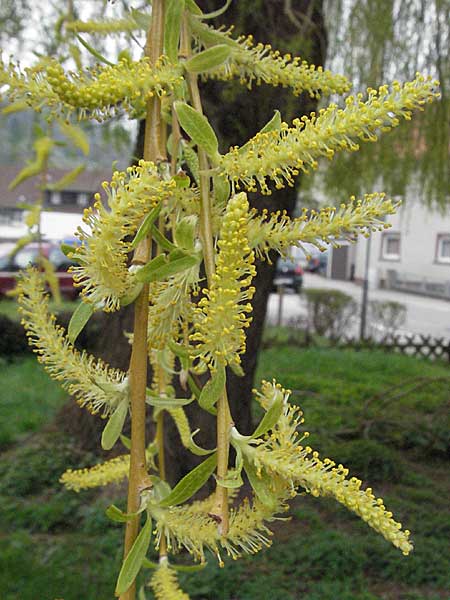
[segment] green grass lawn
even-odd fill
[[[285,347],[265,350],[260,357],[259,378],[274,378],[293,391],[293,401],[303,406],[311,446],[350,466],[353,474],[368,480],[406,528],[411,530],[416,550],[407,558],[334,501],[300,495],[292,506],[290,522],[276,522],[272,548],[219,569],[212,556],[203,572],[181,576],[184,589],[197,600],[448,600],[450,587],[448,491],[450,480],[445,454],[449,446],[448,432],[449,368],[445,365],[380,353],[312,349],[302,350]],[[103,511],[112,501],[123,507],[123,490],[115,489],[76,494],[62,490],[57,479],[67,467],[90,465],[96,458],[80,454],[72,442],[50,428],[42,430],[64,399],[30,360],[4,367],[5,388],[25,382],[28,392],[15,392],[15,405],[6,404],[11,433],[8,447],[2,453],[0,467],[0,599],[4,600],[112,600],[114,584],[121,558],[122,525],[109,522]],[[38,431],[24,440],[24,432]],[[147,587],[147,599],[153,597]]]
[[[5,298],[0,301],[0,314],[4,315],[14,320],[19,320],[20,318],[17,308],[17,302],[13,299]],[[59,303],[55,303],[54,301],[50,301],[49,306],[51,312],[56,313],[68,311],[73,311],[77,305],[77,301],[66,300],[64,299]]]

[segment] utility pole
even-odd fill
[[[367,310],[368,302],[369,276],[370,257],[371,247],[371,235],[370,233],[368,239],[367,237],[366,252],[365,267],[363,285],[361,306],[360,325],[360,340],[363,341],[366,336]]]

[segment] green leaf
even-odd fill
[[[68,326],[68,337],[69,341],[73,344],[87,323],[94,312],[94,305],[92,304],[81,301],[73,313]]]
[[[217,163],[220,157],[218,150],[218,141],[216,135],[207,118],[192,107],[182,101],[178,101],[173,104],[181,126],[190,137],[192,141],[205,151],[213,163]]]
[[[174,233],[174,240],[177,246],[186,250],[193,253],[195,245],[195,235],[197,222],[197,218],[194,214],[181,219],[177,224]]]
[[[150,24],[151,18],[149,14],[143,12],[133,8],[131,8],[130,13],[133,19],[141,29],[145,30],[143,31],[148,31]]]
[[[223,487],[230,489],[236,489],[241,487],[244,483],[241,476],[241,471],[234,469],[229,469],[225,477],[224,478],[220,478],[216,476],[215,478],[218,484]]]
[[[131,439],[126,436],[122,434],[120,435],[120,439],[123,445],[129,450],[131,450]]]
[[[230,183],[227,177],[220,174],[218,174],[213,177],[213,183],[215,200],[218,205],[223,206],[227,203],[231,193],[231,188]]]
[[[198,264],[199,262],[199,257],[185,253],[179,249],[171,252],[168,256],[161,255],[152,260],[140,270],[136,272],[136,278],[142,282],[148,282],[159,281],[186,270]]]
[[[216,452],[209,457],[179,481],[178,483],[172,491],[164,500],[160,502],[160,506],[165,507],[175,506],[184,502],[190,498],[204,485],[211,475],[216,467],[217,461],[217,454]]]
[[[281,119],[281,115],[280,111],[276,110],[275,111],[274,115],[259,132],[261,134],[281,129],[282,120]],[[239,148],[239,154],[245,151],[249,144],[249,141]]]
[[[76,253],[77,249],[77,247],[78,246],[65,243],[61,243],[60,245],[60,249],[63,254],[67,257],[74,261],[76,261],[77,260],[75,256],[72,256],[72,254]]]
[[[1,114],[8,115],[17,112],[23,111],[28,109],[31,107],[23,100],[18,100],[8,105],[1,110]]]
[[[146,237],[148,236],[152,226],[158,217],[162,208],[162,204],[160,203],[147,214],[139,228],[131,244],[131,249],[135,249],[140,242]]]
[[[85,133],[80,127],[64,121],[58,121],[58,125],[60,129],[64,136],[68,138],[76,147],[80,149],[85,156],[89,155],[90,147],[88,138]]]
[[[76,180],[81,173],[85,170],[85,165],[81,164],[76,167],[57,181],[53,183],[46,186],[47,189],[53,191],[60,191],[65,189]]]
[[[144,558],[144,560],[142,564],[142,567],[145,568],[155,569],[159,568],[159,564],[149,560],[150,559]]]
[[[130,551],[127,555],[123,563],[118,579],[116,587],[116,594],[122,594],[126,592],[133,583],[141,568],[150,544],[152,529],[152,521],[150,517],[148,517],[146,522],[136,539]]]
[[[186,7],[190,13],[194,14],[195,15],[199,15],[199,16],[203,14],[201,9],[198,6],[194,0],[186,0]]]
[[[184,0],[167,0],[166,5],[165,25],[164,36],[165,54],[167,55],[171,62],[175,63],[178,59],[178,52],[182,18],[185,6]]]
[[[260,422],[258,426],[254,432],[251,437],[253,438],[257,438],[263,435],[268,431],[274,427],[278,421],[283,411],[283,398],[281,394],[279,394],[269,408]]]
[[[114,63],[113,63],[108,60],[99,52],[85,41],[79,34],[75,33],[76,38],[87,51],[91,54],[99,61],[110,66],[114,66]]]
[[[123,523],[129,521],[139,514],[139,512],[133,513],[126,513],[121,510],[113,504],[107,508],[105,512],[108,518],[109,518],[113,521]]]
[[[226,0],[226,1],[225,5],[221,8],[214,11],[206,14],[202,14],[201,18],[202,20],[215,18],[221,15],[227,10],[230,5],[232,1],[233,0]]]
[[[153,486],[152,491],[154,500],[159,503],[171,493],[171,488],[168,482],[153,474],[150,478],[151,482],[152,480]]]
[[[197,565],[182,565],[170,564],[170,567],[176,571],[180,572],[184,572],[188,573],[197,572],[204,569],[208,563],[204,562]]]
[[[157,227],[153,226],[152,227],[152,236],[155,242],[162,248],[169,251],[169,252],[176,249],[177,247],[170,241],[165,237]]]
[[[280,111],[276,110],[275,109],[274,115],[266,124],[260,131],[260,133],[265,133],[281,129],[281,124],[282,124]]]
[[[124,397],[121,401],[109,419],[103,431],[101,441],[101,445],[104,450],[110,450],[119,438],[123,428],[128,411],[129,402],[128,397]]]
[[[217,401],[224,392],[226,383],[226,378],[225,367],[219,366],[216,371],[202,389],[198,401],[201,408],[215,415],[216,411],[214,407]]]
[[[184,66],[188,72],[197,73],[201,73],[215,68],[221,65],[230,57],[232,50],[230,46],[223,44],[219,44],[201,52],[195,55],[187,61]]]
[[[161,409],[165,409],[178,408],[190,404],[194,399],[161,397],[147,394],[146,399],[146,403],[151,406],[156,407]]]
[[[270,492],[270,477],[265,472],[259,478],[255,467],[245,456],[244,461],[244,468],[251,486],[259,500],[265,505],[269,506],[273,505],[274,501],[272,494]]]

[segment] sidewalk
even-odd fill
[[[390,290],[378,289],[369,289],[369,300],[394,301],[404,304],[407,308],[407,320],[402,331],[409,333],[416,333],[438,337],[450,337],[450,302],[432,298]],[[305,273],[304,278],[304,289],[314,288],[337,289],[352,296],[360,305],[362,294],[362,287],[354,282],[328,279],[315,274]],[[306,316],[306,303],[304,297],[286,291],[283,300],[283,323],[287,324],[291,318]],[[278,303],[278,298],[276,294],[272,294],[269,300],[267,321],[272,324],[277,323]]]

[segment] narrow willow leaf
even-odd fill
[[[254,432],[251,437],[253,438],[257,438],[263,435],[268,431],[274,427],[278,421],[283,411],[283,398],[280,393],[275,400],[271,405],[260,422],[258,426]]]
[[[243,484],[242,477],[240,471],[234,469],[230,469],[224,478],[220,478],[216,476],[215,478],[218,484],[223,487],[230,489],[235,489],[240,488]]]
[[[190,183],[190,179],[188,175],[182,171],[181,170],[178,174],[173,177],[176,183],[176,187],[179,189],[185,189],[189,187],[191,182]]]
[[[26,101],[22,100],[18,100],[8,105],[1,110],[1,114],[7,115],[12,114],[16,112],[20,112],[26,110],[30,108]]]
[[[130,12],[130,13],[133,19],[137,24],[140,27],[145,31],[148,31],[150,24],[150,22],[151,18],[149,14],[145,13],[131,7]]]
[[[59,127],[64,136],[68,138],[76,147],[80,149],[85,156],[89,155],[90,147],[88,138],[85,133],[80,127],[64,121],[59,121],[58,124]]]
[[[101,441],[101,445],[104,450],[110,450],[119,438],[123,428],[128,411],[129,401],[127,396],[120,403],[109,419],[103,431]]]
[[[267,133],[273,131],[281,129],[282,120],[281,119],[281,115],[280,111],[276,110],[275,111],[274,115],[259,132],[259,134]],[[246,142],[243,146],[240,147],[239,152],[244,152],[247,148],[250,142]]]
[[[167,55],[171,62],[175,63],[178,59],[178,52],[180,35],[182,18],[185,6],[184,0],[168,0],[166,4],[165,26],[164,35],[165,54]]]
[[[195,236],[197,220],[197,217],[192,215],[193,216],[184,217],[178,222],[174,231],[174,240],[177,246],[186,250],[193,253],[195,245]]]
[[[190,498],[204,485],[211,475],[216,467],[217,461],[217,454],[216,452],[208,458],[181,479],[172,491],[160,504],[160,506],[165,507],[175,506],[184,502]]]
[[[258,477],[255,466],[246,458],[244,458],[244,468],[251,486],[259,500],[266,506],[271,506],[274,501],[269,487],[270,485],[270,479],[267,474],[263,473],[261,477]]]
[[[231,192],[231,188],[229,180],[224,176],[219,174],[214,176],[213,179],[214,194],[216,202],[219,206],[224,206],[227,202],[230,196]]]
[[[150,479],[153,485],[152,491],[154,500],[159,503],[170,494],[171,488],[168,482],[155,475],[151,475]]]
[[[144,586],[141,586],[138,593],[138,600],[147,600],[147,597],[145,593],[145,589]]]
[[[94,312],[94,305],[86,302],[81,301],[73,313],[68,326],[68,337],[69,341],[73,344],[87,323]]]
[[[74,257],[70,255],[76,252],[77,248],[76,246],[69,244],[65,243],[61,243],[60,245],[60,249],[61,251],[64,255],[74,261]]]
[[[142,240],[149,235],[152,226],[158,217],[162,207],[161,203],[151,210],[144,219],[137,232],[131,244],[131,248],[135,249]]]
[[[162,409],[166,409],[177,408],[185,406],[192,403],[193,399],[181,398],[177,398],[161,397],[147,394],[146,399],[146,403],[152,406]]]
[[[120,439],[123,445],[129,450],[131,450],[131,439],[126,436],[122,434],[120,435]]]
[[[152,226],[151,230],[154,241],[162,248],[169,251],[175,250],[177,247],[171,241],[166,238],[156,226]]]
[[[47,189],[51,191],[60,191],[65,189],[76,180],[81,173],[85,170],[85,165],[81,164],[76,167],[57,181],[51,184],[47,185]]]
[[[187,61],[184,66],[188,72],[197,73],[201,73],[217,67],[222,64],[230,57],[232,50],[230,46],[224,44],[220,44],[207,49],[195,55]]]
[[[122,594],[126,592],[133,583],[141,568],[150,544],[152,529],[152,521],[150,517],[148,517],[146,522],[136,539],[130,551],[127,555],[123,563],[118,579],[116,587],[116,594]]]
[[[197,400],[199,399],[201,394],[201,390],[194,380],[191,374],[189,372],[188,377],[188,382],[189,388],[192,394],[194,395]]]
[[[185,253],[180,250],[175,250],[165,257],[162,254],[151,261],[136,273],[136,278],[142,282],[150,282],[163,280],[173,275],[188,269],[198,264],[199,262],[199,257]],[[164,261],[158,261],[161,257]]]
[[[216,413],[214,406],[225,390],[226,378],[225,367],[219,366],[216,371],[202,389],[198,401],[201,408],[213,414]]]
[[[176,571],[190,573],[197,572],[204,569],[208,563],[204,562],[197,565],[182,565],[170,564],[170,567]]]
[[[270,132],[276,130],[280,130],[282,122],[281,118],[281,114],[279,110],[275,110],[274,115],[266,124],[260,131],[260,133],[265,133]]]
[[[216,164],[220,157],[218,150],[218,141],[216,135],[207,118],[203,115],[187,104],[178,100],[174,105],[175,110],[181,126],[195,143],[206,152],[213,163]]]
[[[186,7],[191,14],[200,16],[203,14],[201,9],[198,6],[194,0],[186,0]]]
[[[227,10],[230,5],[232,1],[233,0],[226,0],[226,1],[225,5],[221,8],[214,11],[206,14],[202,14],[202,20],[211,19],[215,18],[223,14]]]
[[[159,568],[159,564],[149,560],[150,559],[144,558],[144,560],[142,564],[142,567],[145,568],[155,569]]]
[[[139,514],[139,512],[133,513],[126,513],[121,510],[113,504],[107,508],[105,512],[106,516],[112,520],[112,521],[119,522],[123,523],[129,521]]]
[[[83,47],[99,61],[109,66],[114,66],[114,63],[113,63],[108,60],[99,52],[85,41],[79,34],[75,33],[76,38]]]

